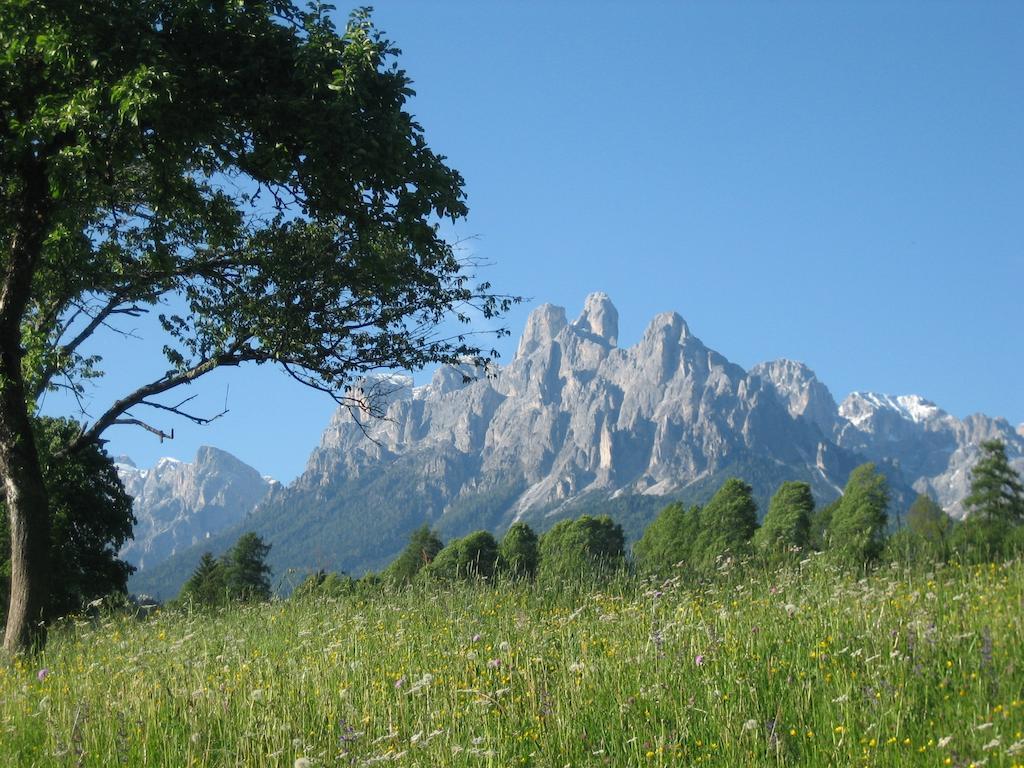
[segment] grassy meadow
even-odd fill
[[[948,566],[910,574],[888,568],[862,579],[832,571],[816,558],[795,569],[729,575],[708,586],[642,583],[629,579],[598,588],[545,589],[525,584],[436,586],[333,600],[282,601],[194,614],[162,610],[145,621],[116,615],[65,622],[42,655],[0,665],[0,764],[14,766],[456,766],[981,766],[1024,766],[1024,562],[978,567]]]

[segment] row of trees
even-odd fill
[[[725,559],[755,559],[770,566],[803,557],[810,551],[822,552],[839,565],[860,569],[880,560],[931,561],[957,556],[968,561],[997,558],[1024,552],[1024,485],[1010,466],[1002,442],[983,442],[980,458],[972,474],[972,490],[964,502],[969,515],[964,522],[956,522],[927,495],[919,495],[908,511],[906,527],[890,533],[888,509],[892,497],[885,476],[870,462],[853,470],[840,498],[817,510],[810,486],[803,482],[784,482],[771,499],[760,526],[751,485],[733,477],[725,482],[707,504],[687,507],[678,501],[664,508],[633,547],[633,566],[641,573],[666,576],[683,571],[698,576],[713,573]],[[359,581],[322,572],[311,575],[297,590],[298,595],[345,593],[366,584],[469,579],[534,578],[545,583],[561,583],[615,572],[627,566],[624,530],[607,516],[583,516],[573,520],[563,520],[539,537],[525,522],[512,525],[500,542],[490,532],[478,531],[445,544],[425,525],[413,533],[406,548],[379,576],[371,574]]]

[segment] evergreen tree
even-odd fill
[[[228,593],[232,599],[249,602],[269,600],[271,595],[271,587],[269,579],[271,569],[265,562],[271,548],[255,533],[249,532],[242,535],[231,550],[224,557],[225,579]]]
[[[225,568],[222,562],[214,558],[211,553],[207,552],[202,555],[198,565],[190,577],[183,586],[178,598],[178,602],[208,607],[223,604],[227,599],[228,590],[225,575]]]
[[[770,501],[768,510],[761,526],[756,533],[754,539],[755,546],[760,552],[769,557],[780,557],[795,548],[803,549],[808,545],[810,538],[811,517],[814,511],[814,501],[809,484],[802,482],[785,482],[779,488]]]
[[[420,570],[434,559],[443,548],[443,543],[437,535],[425,524],[412,533],[408,544],[395,560],[386,568],[382,575],[387,580],[401,584],[411,583]]]
[[[968,517],[973,517],[985,522],[1016,524],[1024,521],[1024,485],[1016,471],[1011,467],[1007,458],[1005,444],[997,439],[981,443],[981,456],[971,472],[971,492],[964,500],[964,505],[968,511]]]
[[[753,498],[751,486],[736,478],[729,478],[722,486],[703,509],[700,516],[700,530],[694,547],[694,559],[699,568],[706,571],[713,569],[720,557],[727,556],[739,557],[751,553],[751,540],[757,528],[757,505]]]
[[[504,572],[515,578],[524,578],[531,579],[535,577],[539,562],[539,543],[537,535],[529,525],[523,522],[513,523],[508,530],[502,540],[499,550],[499,561]]]
[[[836,561],[853,566],[862,566],[878,558],[885,544],[885,532],[890,494],[886,478],[878,471],[873,463],[866,463],[854,469],[849,478],[840,503],[834,511],[828,533],[830,542],[829,549]]]
[[[693,548],[700,528],[701,508],[696,505],[687,510],[681,502],[673,502],[665,507],[659,514],[646,528],[643,535],[636,543],[633,550],[637,566],[641,571],[666,577],[670,576],[678,564],[688,565],[693,556]]]

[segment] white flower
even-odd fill
[[[304,757],[298,757],[294,762],[294,768],[311,768],[312,763],[308,758]]]
[[[952,740],[953,736],[946,736],[939,739],[938,744],[938,748],[945,748]]]
[[[754,719],[749,719],[744,723],[743,727],[743,731],[747,731],[754,730],[758,727],[758,722]]]

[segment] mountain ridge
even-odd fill
[[[409,376],[394,375],[365,381],[386,417],[368,421],[339,408],[325,429],[302,474],[290,485],[273,489],[243,522],[274,544],[270,562],[279,570],[324,567],[352,572],[381,568],[401,549],[409,532],[425,522],[451,537],[482,527],[497,532],[522,519],[542,529],[561,517],[587,510],[619,509],[632,536],[670,499],[704,502],[730,474],[753,484],[763,512],[771,492],[785,479],[810,482],[819,504],[837,497],[855,465],[873,459],[888,476],[895,495],[894,513],[910,504],[916,490],[930,492],[955,513],[969,483],[968,472],[980,441],[996,435],[1007,442],[1015,464],[1024,467],[1024,440],[1006,421],[981,415],[959,421],[923,397],[852,393],[839,404],[809,366],[789,359],[760,363],[747,371],[702,343],[677,312],[655,314],[637,344],[618,347],[618,312],[606,293],[588,295],[580,314],[571,322],[564,308],[544,303],[529,314],[513,360],[486,376],[470,367],[441,366],[428,384],[416,387]]]

